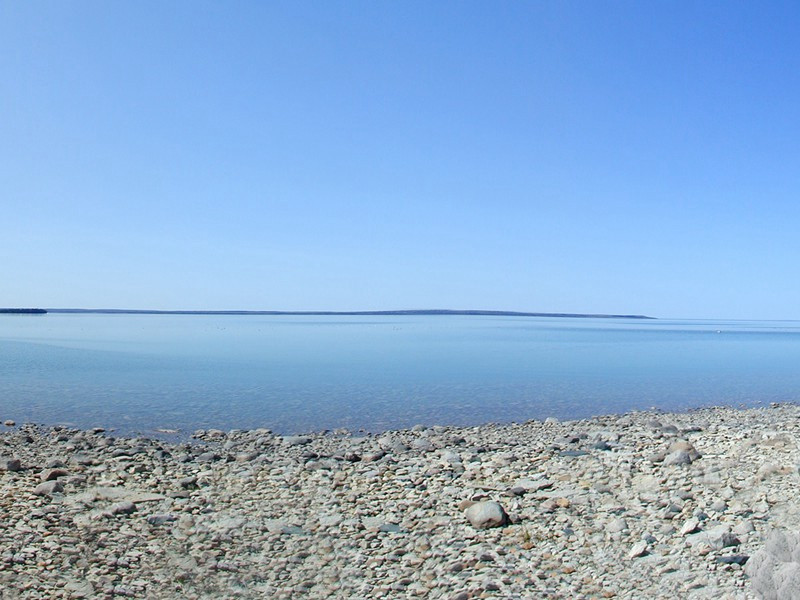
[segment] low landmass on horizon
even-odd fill
[[[361,311],[276,311],[244,310],[148,310],[126,309],[80,309],[50,308],[41,312],[60,313],[110,314],[149,314],[224,315],[327,316],[411,316],[430,315],[495,316],[536,317],[594,318],[655,319],[655,317],[640,315],[618,314],[564,313],[530,312],[490,310],[466,310],[432,309]],[[25,309],[3,309],[7,310],[27,310]]]

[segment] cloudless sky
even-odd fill
[[[794,2],[388,2],[0,1],[0,306],[189,309],[342,310],[445,308],[649,314],[658,317],[800,319],[800,5]]]

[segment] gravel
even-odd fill
[[[675,414],[644,412],[574,421],[548,421],[460,428],[436,426],[358,435],[341,430],[282,437],[265,430],[199,431],[188,442],[118,438],[99,428],[87,431],[22,424],[0,432],[0,598],[431,598],[794,598],[800,576],[800,505],[797,501],[800,427],[800,407],[784,404],[762,409],[715,408]]]

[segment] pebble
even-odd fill
[[[643,556],[647,554],[648,546],[647,542],[642,540],[635,543],[630,550],[628,554],[628,558],[637,558]]]
[[[1,463],[5,470],[12,472],[18,472],[22,469],[21,460],[14,458],[9,458],[7,459],[3,459]]]
[[[64,487],[62,483],[56,480],[51,480],[38,484],[32,493],[38,496],[52,495],[57,493],[61,493],[64,491]]]

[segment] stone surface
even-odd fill
[[[26,598],[359,598],[676,598],[709,599],[793,598],[798,585],[800,513],[797,498],[800,427],[800,408],[792,404],[757,410],[707,409],[681,414],[641,412],[583,420],[461,427],[428,426],[374,434],[342,431],[280,437],[267,430],[203,430],[179,441],[117,438],[99,430],[23,425],[0,433],[0,590]]]

